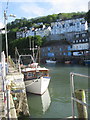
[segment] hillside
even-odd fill
[[[44,38],[42,38],[39,36],[34,36],[34,37],[32,36],[25,38],[16,39],[16,33],[17,31],[21,31],[24,29],[20,29],[24,27],[25,28],[26,26],[28,30],[29,29],[32,27],[42,27],[41,24],[41,23],[47,26],[50,26],[51,24],[51,22],[55,22],[60,20],[63,19],[61,20],[76,18],[85,17],[86,15],[86,13],[84,12],[80,12],[74,13],[75,12],[71,13],[62,13],[50,15],[36,18],[28,19],[24,18],[18,19],[14,19],[16,20],[10,23],[9,22],[7,26],[8,32],[8,39],[9,51],[10,55],[14,55],[15,51],[15,47],[19,47],[17,48],[21,51],[25,49],[29,48],[29,40],[32,39],[30,40],[35,40],[35,42],[36,40],[35,45],[41,46],[45,44],[46,42],[47,44],[45,36]],[[2,36],[3,44],[3,49],[5,52],[5,35]]]
[[[58,21],[62,19],[62,20],[74,18],[85,17],[86,13],[84,12],[76,12],[78,13],[73,12],[71,13],[64,13],[54,14],[46,16],[36,18],[28,19],[27,18],[15,19],[16,20],[10,23],[8,23],[8,29],[12,30],[11,29],[13,30],[11,31],[16,31],[20,29],[22,27],[27,27],[28,29],[33,26],[36,27],[37,22],[38,23],[42,23],[46,25],[47,26],[49,26],[51,23],[52,22]]]

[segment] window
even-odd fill
[[[82,34],[82,37],[85,37],[86,35],[87,34]]]
[[[73,23],[69,23],[70,26],[73,26]]]
[[[82,41],[84,42],[86,40],[83,39]]]
[[[62,51],[62,48],[60,48],[60,51]]]
[[[78,40],[76,40],[76,43],[78,43]]]
[[[63,54],[64,55],[66,55],[65,51]]]
[[[68,56],[71,56],[71,52],[68,52]]]
[[[78,49],[81,49],[81,45],[77,46],[80,48]]]
[[[42,48],[43,52],[45,51],[44,47],[43,50]]]
[[[89,39],[86,39],[86,43],[88,40]]]
[[[30,71],[28,74],[28,77],[32,77],[33,75],[32,71],[31,73]]]
[[[50,47],[48,47],[48,51],[50,51]]]
[[[54,57],[54,53],[48,53],[48,57]]]
[[[79,23],[77,23],[77,27],[79,28]]]
[[[76,49],[78,49],[78,46],[76,46]]]
[[[68,50],[72,49],[71,48],[71,46],[68,46]]]
[[[66,25],[62,25],[64,29],[65,26]]]
[[[76,35],[76,38],[80,37],[78,36],[80,35]]]
[[[81,42],[81,40],[78,41]]]

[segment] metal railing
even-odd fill
[[[70,72],[70,78],[71,92],[71,97],[72,111],[72,116],[74,119],[75,115],[75,111],[74,107],[75,109],[74,102],[75,101],[87,107],[90,107],[90,105],[86,103],[85,103],[78,99],[74,97],[74,91],[75,93],[74,86],[74,76],[78,76],[88,78],[90,78],[90,76],[85,75],[76,73]]]

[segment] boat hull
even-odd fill
[[[25,81],[26,89],[26,91],[31,93],[38,94],[42,95],[47,89],[50,81],[50,77],[40,77],[42,78],[31,80],[29,80]]]
[[[55,65],[56,61],[46,60],[46,63],[54,63]]]

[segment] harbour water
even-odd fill
[[[70,72],[73,72],[88,75],[88,71],[90,68],[86,67],[88,66],[75,65],[71,65],[67,64],[68,65],[54,64],[56,65],[48,64],[43,64],[45,65],[41,65],[50,69],[50,73],[51,79],[48,90],[41,96],[28,93],[27,95],[28,99],[29,108],[30,110],[31,118],[64,118],[68,117],[72,115],[71,100],[70,83]],[[88,79],[86,78],[79,77],[75,77],[75,89],[83,89],[87,90],[88,88]],[[77,117],[77,110],[75,105],[75,113]]]

